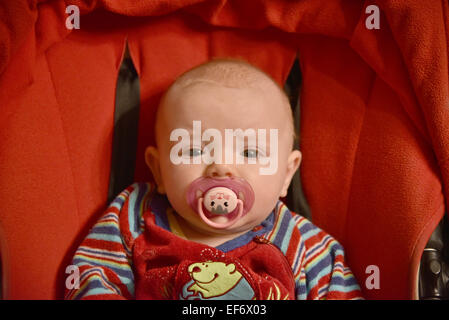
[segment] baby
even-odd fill
[[[304,218],[290,211],[278,198],[286,196],[290,182],[301,161],[301,152],[293,149],[295,135],[291,110],[288,99],[281,88],[265,73],[245,62],[225,59],[210,61],[187,72],[176,80],[161,99],[155,126],[156,146],[147,147],[145,160],[154,177],[155,184],[146,183],[134,184],[126,189],[115,199],[78,249],[73,260],[80,272],[79,286],[66,290],[66,299],[182,299],[186,300],[223,299],[361,299],[360,289],[352,273],[345,264],[343,249],[336,240]]]

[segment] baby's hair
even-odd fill
[[[161,99],[159,108],[161,108],[167,95],[174,90],[188,87],[199,82],[210,82],[221,86],[233,88],[255,88],[264,89],[264,85],[274,85],[279,91],[284,107],[288,107],[289,127],[293,141],[292,146],[293,147],[298,138],[294,128],[293,115],[288,96],[280,85],[268,74],[259,68],[251,64],[246,61],[234,58],[217,58],[208,61],[189,70],[180,75],[167,90]]]
[[[217,58],[200,65],[184,73],[177,78],[174,84],[182,86],[187,86],[192,83],[198,81],[208,81],[215,82],[223,86],[232,88],[247,87],[260,87],[261,75],[268,79],[282,91],[282,90],[273,78],[260,69],[243,60],[232,58]]]

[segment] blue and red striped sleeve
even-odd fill
[[[297,299],[329,300],[356,299],[363,299],[360,288],[352,272],[345,262],[344,250],[338,241],[303,217],[297,215],[294,219],[302,240],[297,256],[301,258],[295,262],[299,266],[293,266],[294,270],[296,285]]]
[[[296,300],[341,299],[362,299],[361,291],[353,274],[345,262],[343,247],[331,236],[305,218],[289,210],[280,200],[275,209],[275,219],[272,230],[265,236],[270,242],[278,247],[284,255],[291,266],[296,286]]]
[[[149,184],[133,184],[118,195],[95,225],[91,229],[85,239],[78,248],[71,263],[79,269],[79,286],[65,290],[65,299],[132,299],[134,295],[134,278],[132,268],[132,245],[134,241],[142,231],[142,213],[145,201],[154,188]]]

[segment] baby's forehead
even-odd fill
[[[165,117],[169,117],[170,122],[178,122],[184,119],[201,119],[205,121],[210,120],[218,121],[229,126],[236,125],[257,125],[266,126],[288,122],[290,108],[288,104],[278,91],[276,87],[269,87],[262,85],[250,87],[248,86],[226,86],[216,82],[202,79],[196,79],[187,85],[174,89],[167,98],[163,106],[160,106],[165,109]]]
[[[236,61],[212,61],[189,71],[179,77],[166,92],[159,107],[157,121],[161,118],[160,114],[165,114],[164,118],[166,126],[183,118],[191,119],[197,112],[220,115],[220,110],[204,107],[203,100],[212,95],[217,100],[222,101],[227,113],[223,122],[231,126],[234,119],[243,121],[236,121],[244,126],[261,127],[267,127],[274,123],[281,123],[293,133],[293,123],[289,101],[282,89],[274,80],[262,71],[244,62]],[[244,103],[251,101],[252,108]]]
[[[179,77],[166,92],[164,102],[174,102],[176,107],[180,106],[179,101],[185,98],[194,98],[201,99],[201,95],[216,94],[216,88],[221,88],[226,89],[227,94],[221,97],[229,102],[228,109],[240,104],[231,102],[243,94],[247,97],[251,97],[255,102],[261,99],[270,100],[274,107],[282,108],[282,106],[289,105],[288,99],[280,86],[268,75],[262,71],[244,62],[227,61],[213,61],[200,66],[189,71]],[[262,109],[264,104],[260,103]]]
[[[228,85],[213,80],[200,78],[195,78],[184,84],[183,85],[172,88],[166,100],[166,104],[172,107],[183,107],[182,101],[200,102],[206,98],[213,96],[217,99],[227,103],[228,108],[238,107],[239,103],[236,103],[243,97],[256,103],[259,102],[260,107],[263,107],[262,101],[266,101],[268,99],[278,106],[286,102],[278,88],[272,84],[265,82],[254,83],[253,85],[237,84],[233,83]]]

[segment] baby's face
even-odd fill
[[[249,230],[258,225],[272,212],[279,197],[285,196],[292,177],[299,165],[301,157],[300,151],[291,151],[292,139],[289,124],[291,120],[285,107],[279,104],[285,103],[277,89],[273,87],[261,88],[229,88],[212,82],[198,81],[185,87],[176,89],[167,96],[162,107],[162,113],[158,118],[157,132],[158,148],[148,147],[146,157],[161,192],[165,192],[172,206],[179,215],[195,229],[209,233],[237,233]],[[228,228],[215,228],[205,223],[186,200],[186,194],[192,182],[200,177],[220,179],[238,178],[248,182],[254,193],[254,202],[250,210]],[[206,151],[205,147],[213,140],[194,141],[193,133],[194,122],[201,125],[201,134],[208,129],[215,129],[222,134],[222,162],[204,163],[202,156]],[[264,139],[266,146],[256,139],[256,144],[251,143],[250,139],[239,136],[234,136],[232,145],[225,142],[226,130],[231,130],[235,133],[239,129],[253,129],[257,136],[258,129],[264,129],[266,134]],[[177,129],[186,129],[191,137],[187,142],[177,138],[170,142],[170,136]],[[230,219],[225,215],[218,215],[211,218],[214,223],[225,224]],[[233,155],[232,163],[225,163],[225,153]],[[174,155],[179,159],[184,159],[184,163],[175,164]],[[259,161],[258,155],[265,159],[264,164]],[[273,133],[270,129],[277,129],[277,138]],[[275,168],[272,161],[277,161]],[[263,167],[266,174],[261,174]],[[271,165],[271,171],[266,169]],[[236,141],[240,139],[241,144]]]

